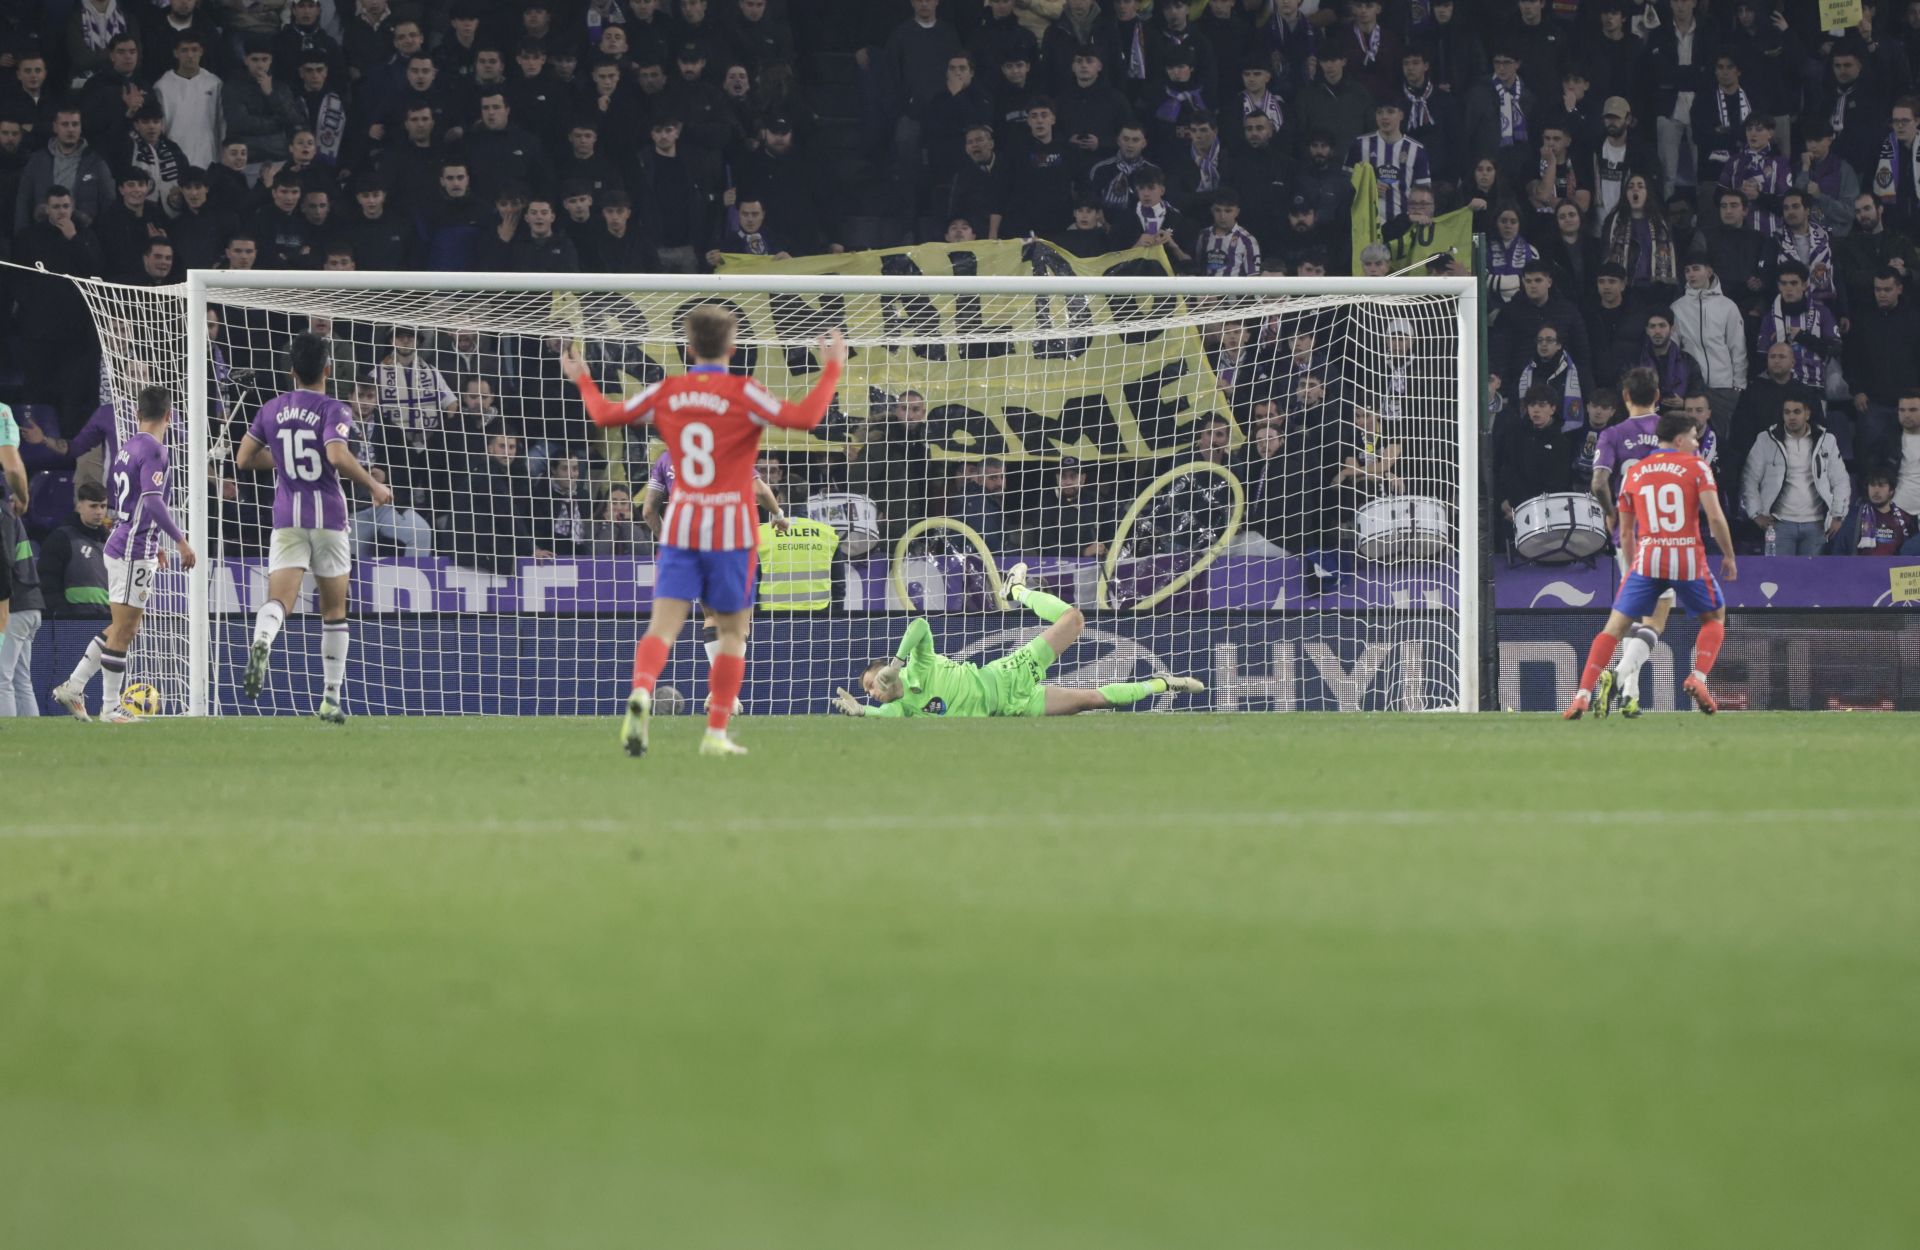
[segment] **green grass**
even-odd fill
[[[1108,717],[1038,723],[745,722],[749,760],[697,760],[692,718],[669,725],[643,763],[619,755],[612,722],[172,723],[120,729],[49,721],[0,733],[0,1246],[28,1248],[853,1248],[1498,1248],[1913,1247],[1920,1231],[1912,1133],[1920,1118],[1920,844],[1912,815],[1920,720],[1747,714],[1572,725],[1541,717]]]

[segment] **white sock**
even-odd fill
[[[100,665],[102,676],[102,712],[116,708],[120,705],[127,664],[126,654],[112,651],[102,646]]]
[[[710,666],[713,662],[719,653],[719,645],[717,640],[711,640],[703,643],[703,647]]]
[[[1617,669],[1622,699],[1638,700],[1640,696],[1639,680],[1641,671],[1650,656],[1652,645],[1646,635],[1653,633],[1650,629],[1643,632],[1637,631],[1629,636],[1621,645]]]
[[[271,647],[284,623],[285,611],[279,601],[270,599],[257,614],[253,641],[257,644],[264,644]]]
[[[338,703],[345,673],[350,644],[350,633],[347,621],[323,623],[321,646],[324,698]]]
[[[96,635],[88,644],[82,657],[68,678],[68,683],[83,690],[95,674],[101,670],[104,647],[104,637]]]

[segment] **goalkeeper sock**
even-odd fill
[[[1618,645],[1618,640],[1603,631],[1593,640],[1578,692],[1590,695],[1598,681],[1599,675],[1611,659]]]
[[[1640,694],[1639,680],[1641,671],[1658,639],[1658,633],[1648,626],[1637,624],[1620,647],[1617,668],[1622,698],[1638,700]]]
[[[103,656],[105,649],[105,635],[101,634],[90,640],[82,657],[68,679],[70,684],[82,690],[97,672],[101,671]]]
[[[321,644],[321,652],[323,667],[323,697],[329,701],[338,702],[346,668],[350,644],[348,622],[324,622]]]
[[[1699,628],[1695,649],[1693,676],[1704,680],[1713,667],[1725,638],[1725,626],[1723,621],[1715,620],[1703,623]]]
[[[253,639],[254,644],[271,647],[282,627],[285,617],[285,610],[279,601],[270,599],[260,610],[257,615]]]
[[[704,651],[710,666],[715,662],[719,654],[719,645],[717,640],[708,640],[703,643]]]
[[[102,710],[110,710],[120,705],[127,664],[126,654],[102,646],[100,664],[102,674],[103,696]]]
[[[1167,682],[1161,678],[1155,678],[1144,681],[1116,683],[1101,686],[1098,691],[1112,708],[1126,706],[1167,691]]]
[[[744,679],[745,657],[722,653],[715,656],[710,672],[709,684],[708,729],[715,732],[724,732],[727,728],[734,701],[738,698]]]
[[[632,684],[634,688],[652,692],[668,658],[669,648],[666,640],[648,634],[643,637],[637,646],[632,674]]]
[[[1056,622],[1069,610],[1071,605],[1056,596],[1036,589],[1022,587],[1013,594],[1017,601],[1030,609],[1044,621],[1050,624]]]

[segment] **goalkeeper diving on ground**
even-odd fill
[[[861,674],[860,685],[876,704],[866,705],[843,688],[836,690],[834,706],[845,715],[891,718],[930,716],[967,717],[1021,717],[1060,716],[1123,707],[1166,692],[1197,693],[1206,689],[1198,679],[1178,676],[1108,684],[1092,690],[1043,684],[1049,669],[1078,638],[1086,625],[1083,612],[1058,597],[1026,586],[1027,566],[1019,563],[1010,571],[1000,591],[1001,606],[1024,605],[1049,624],[1044,632],[1009,655],[982,666],[953,660],[936,653],[931,628],[924,616],[913,620],[892,659],[875,661]]]

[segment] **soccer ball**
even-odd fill
[[[134,717],[144,717],[158,714],[161,709],[161,698],[156,688],[149,683],[138,682],[125,687],[121,700],[121,709]]]

